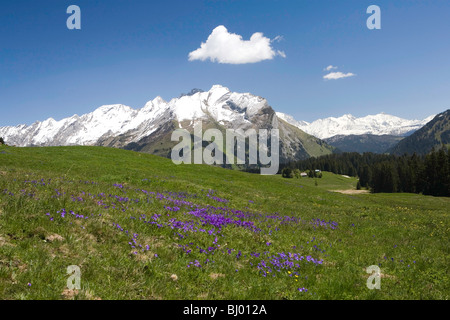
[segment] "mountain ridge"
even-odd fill
[[[402,136],[388,135],[381,135],[364,134],[360,135],[337,135],[323,140],[334,147],[343,152],[357,152],[361,154],[365,152],[380,153],[385,153],[388,149],[392,147],[404,138]]]
[[[280,121],[275,112],[265,98],[247,93],[241,93],[233,92],[221,85],[213,85],[209,91],[194,89],[189,93],[167,101],[158,96],[147,102],[141,109],[135,109],[121,104],[103,105],[91,112],[80,116],[76,115],[57,121],[52,118],[42,121],[36,121],[31,126],[22,125],[11,127],[0,127],[0,133],[10,145],[25,146],[95,145],[108,146],[155,153],[167,157],[169,150],[176,144],[170,140],[170,133],[176,129],[183,129],[192,130],[194,121],[201,120],[205,123],[204,127],[219,126],[222,130],[229,129],[280,129],[280,139],[281,161],[299,160],[312,156],[332,153],[334,149],[323,141],[304,132],[300,129],[284,121]]]
[[[397,144],[388,150],[388,152],[396,155],[411,154],[415,153],[420,154],[427,154],[434,148],[439,148],[443,145],[448,147],[450,144],[450,109],[449,109],[437,115],[429,122],[411,135],[402,140]]]
[[[362,135],[366,134],[377,135],[389,135],[404,136],[421,128],[434,117],[434,114],[422,120],[410,120],[387,114],[383,112],[375,115],[370,115],[358,118],[350,114],[346,114],[340,117],[330,117],[322,119],[318,119],[310,123],[305,121],[298,121],[291,116],[277,111],[278,116],[285,119],[302,130],[321,139],[327,139],[337,135]]]
[[[205,123],[205,128],[219,128],[223,133],[227,129],[280,129],[280,139],[281,157],[284,161],[297,160],[330,153],[339,150],[351,152],[383,152],[392,147],[403,137],[415,132],[435,117],[433,115],[422,120],[410,120],[383,113],[358,118],[350,114],[345,114],[340,117],[330,117],[316,120],[310,123],[306,121],[299,121],[290,115],[274,111],[265,98],[248,93],[233,92],[223,85],[213,85],[209,91],[194,89],[168,101],[159,96],[148,101],[140,110],[121,104],[103,105],[88,113],[57,120],[51,117],[43,121],[37,121],[28,126],[23,124],[14,126],[0,127],[0,134],[10,145],[27,146],[96,145],[113,147],[153,153],[167,157],[175,144],[170,139],[172,131],[178,129],[192,130],[194,121],[201,120]]]

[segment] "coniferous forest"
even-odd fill
[[[426,195],[441,196],[450,196],[450,148],[443,147],[437,150],[433,149],[430,153],[424,156],[415,154],[411,155],[406,154],[402,156],[368,153],[361,154],[357,153],[349,153],[333,154],[286,164],[284,167],[306,171],[318,169],[344,175],[359,177],[359,186],[367,188],[376,193],[385,192],[389,193],[396,192],[422,193]]]

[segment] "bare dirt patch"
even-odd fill
[[[214,280],[220,277],[225,277],[225,274],[217,273],[212,273],[209,275],[212,280]]]
[[[63,244],[57,248],[57,252],[60,254],[62,254],[62,257],[67,258],[70,256],[71,256],[71,251],[68,245],[67,244]],[[78,257],[78,255],[77,254],[73,254],[74,257]]]
[[[202,300],[207,300],[208,296],[208,293],[203,293],[197,296],[197,297]]]
[[[50,242],[59,241],[63,241],[64,239],[63,237],[57,234],[52,234],[48,236],[45,239]]]
[[[94,295],[94,293],[89,290],[83,292],[76,289],[71,289],[65,288],[61,294],[61,295],[64,299],[71,300],[72,300],[77,296],[82,294],[80,293],[84,293],[86,299],[91,300],[102,300],[101,298]]]
[[[96,296],[95,295],[92,291],[88,290],[85,293],[86,298],[90,300],[103,300],[100,297]]]
[[[368,194],[370,193],[369,190],[360,190],[352,189],[349,189],[345,190],[328,190],[332,192],[337,192],[339,193],[352,195],[357,194]]]
[[[79,293],[77,289],[73,290],[67,288],[60,294],[66,299],[70,299],[70,300],[74,298]]]
[[[1,236],[0,237],[0,247],[5,246],[10,246],[15,247],[16,245],[9,242],[5,237]]]

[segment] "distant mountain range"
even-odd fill
[[[315,120],[314,122],[309,123],[305,121],[297,121],[292,116],[277,112],[278,116],[298,128],[325,141],[329,144],[344,152],[357,152],[361,153],[365,152],[384,153],[395,145],[406,136],[411,134],[422,127],[432,119],[434,115],[428,117],[422,120],[410,120],[401,118],[383,113],[357,118],[349,114],[337,118],[333,117]]]
[[[313,156],[318,156],[332,153],[334,148],[318,138],[308,134],[278,117],[273,109],[264,98],[247,93],[235,93],[220,85],[215,85],[207,92],[195,88],[189,93],[166,102],[160,96],[148,102],[143,108],[136,110],[122,104],[102,106],[90,113],[81,116],[75,115],[71,117],[57,121],[51,118],[42,122],[37,121],[31,125],[20,125],[12,127],[0,127],[0,134],[9,145],[26,146],[94,145],[115,147],[147,152],[168,157],[174,145],[179,142],[171,142],[171,133],[179,127],[193,132],[194,120],[203,120],[203,130],[210,128],[218,128],[223,132],[227,129],[279,129],[280,135],[280,162],[304,159]]]
[[[292,116],[279,112],[275,112],[264,98],[247,93],[236,93],[220,85],[215,85],[208,91],[197,89],[166,102],[159,96],[145,104],[143,108],[137,110],[121,104],[101,106],[94,111],[80,116],[76,115],[57,121],[51,118],[28,125],[0,127],[0,135],[9,145],[24,146],[98,145],[146,152],[169,157],[172,149],[178,143],[171,141],[171,133],[179,127],[193,132],[194,120],[202,120],[204,129],[217,128],[223,132],[227,129],[280,129],[280,162],[299,160],[340,151],[355,152],[371,152],[382,153],[389,149],[396,153],[400,153],[407,149],[411,149],[410,144],[418,148],[423,147],[415,142],[407,144],[409,140],[402,138],[420,129],[431,120],[437,120],[433,115],[422,120],[409,120],[382,113],[358,118],[348,114],[337,118],[331,117],[310,122],[295,120]],[[432,129],[427,129],[429,140],[433,134],[436,141],[448,141],[448,131],[437,137],[437,130],[448,128],[448,115],[443,114],[442,122],[437,121]]]
[[[297,121],[291,116],[278,112],[277,116],[304,131],[321,139],[326,139],[338,135],[363,135],[367,134],[376,135],[383,135],[406,136],[419,129],[435,117],[432,115],[422,120],[409,120],[390,115],[383,113],[357,118],[349,114],[337,118],[331,117],[323,119],[319,119],[309,123],[305,121]]]

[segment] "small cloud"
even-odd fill
[[[270,60],[278,55],[284,58],[286,57],[285,53],[281,51],[274,51],[271,45],[272,41],[268,38],[263,36],[263,33],[258,32],[253,34],[249,40],[243,40],[241,35],[229,33],[225,26],[220,25],[212,31],[205,43],[201,43],[201,47],[189,53],[189,61],[199,60],[204,61],[208,59],[213,62],[229,64],[237,64],[254,63],[266,60]],[[273,39],[281,40],[281,36],[278,36]]]
[[[286,58],[286,54],[282,51],[278,50],[277,53],[278,55],[284,58]]]
[[[336,66],[330,65],[324,69],[324,71],[328,71],[339,68]]]
[[[355,74],[351,73],[333,72],[330,73],[322,77],[325,79],[328,80],[335,80],[350,77],[355,76]]]
[[[284,38],[284,37],[279,35],[277,36],[273,39],[272,38],[271,42],[280,42],[285,39]]]

